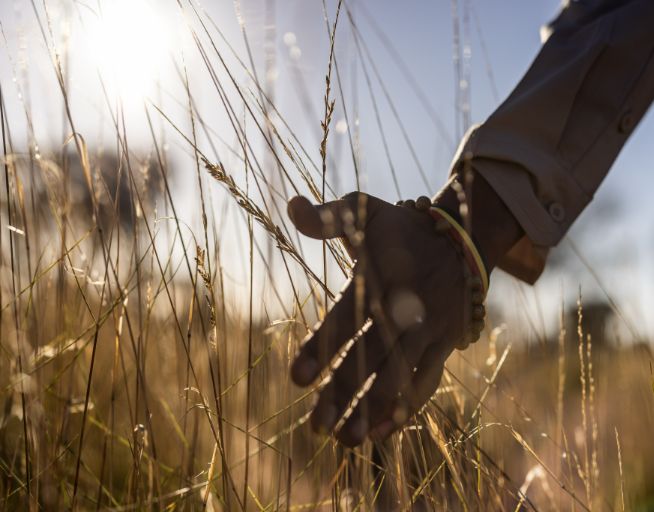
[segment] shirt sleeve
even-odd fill
[[[644,115],[654,97],[654,0],[578,0],[569,2],[554,21],[542,31],[544,44],[528,71],[504,103],[482,124],[471,129],[461,143],[453,163],[453,172],[469,164],[486,179],[506,204],[527,234],[506,256],[500,267],[528,282],[534,282],[544,269],[548,248],[557,244],[592,198],[632,131]]]

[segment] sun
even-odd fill
[[[110,95],[126,102],[141,101],[152,95],[165,74],[169,72],[172,66],[174,50],[178,41],[179,32],[173,25],[169,16],[152,0],[101,0],[97,13],[85,27],[86,32],[84,40],[90,61],[96,65],[99,74]]]

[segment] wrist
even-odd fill
[[[433,202],[456,217],[470,234],[483,258],[489,273],[501,259],[525,233],[504,202],[479,172],[472,171],[465,182],[463,176],[454,176],[442,190],[434,198]]]

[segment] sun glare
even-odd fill
[[[91,61],[95,63],[109,93],[125,102],[140,101],[153,94],[157,83],[170,67],[177,33],[154,2],[146,0],[111,0],[101,2],[101,8],[94,22],[87,25],[87,38]]]

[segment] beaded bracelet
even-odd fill
[[[488,274],[483,259],[471,237],[461,225],[452,215],[431,202],[430,198],[421,195],[417,200],[398,201],[396,205],[411,208],[429,214],[435,221],[435,228],[438,233],[447,235],[466,264],[466,281],[471,292],[472,306],[472,320],[469,331],[455,346],[462,350],[468,347],[471,342],[477,341],[484,326],[485,310],[484,302],[489,286]]]
[[[449,214],[444,210],[438,207],[432,206],[428,211],[431,216],[443,227],[446,222],[449,227],[445,227],[444,231],[456,242],[463,247],[463,254],[470,271],[481,278],[484,295],[488,290],[488,275],[484,264],[480,254],[471,238],[462,226]]]

